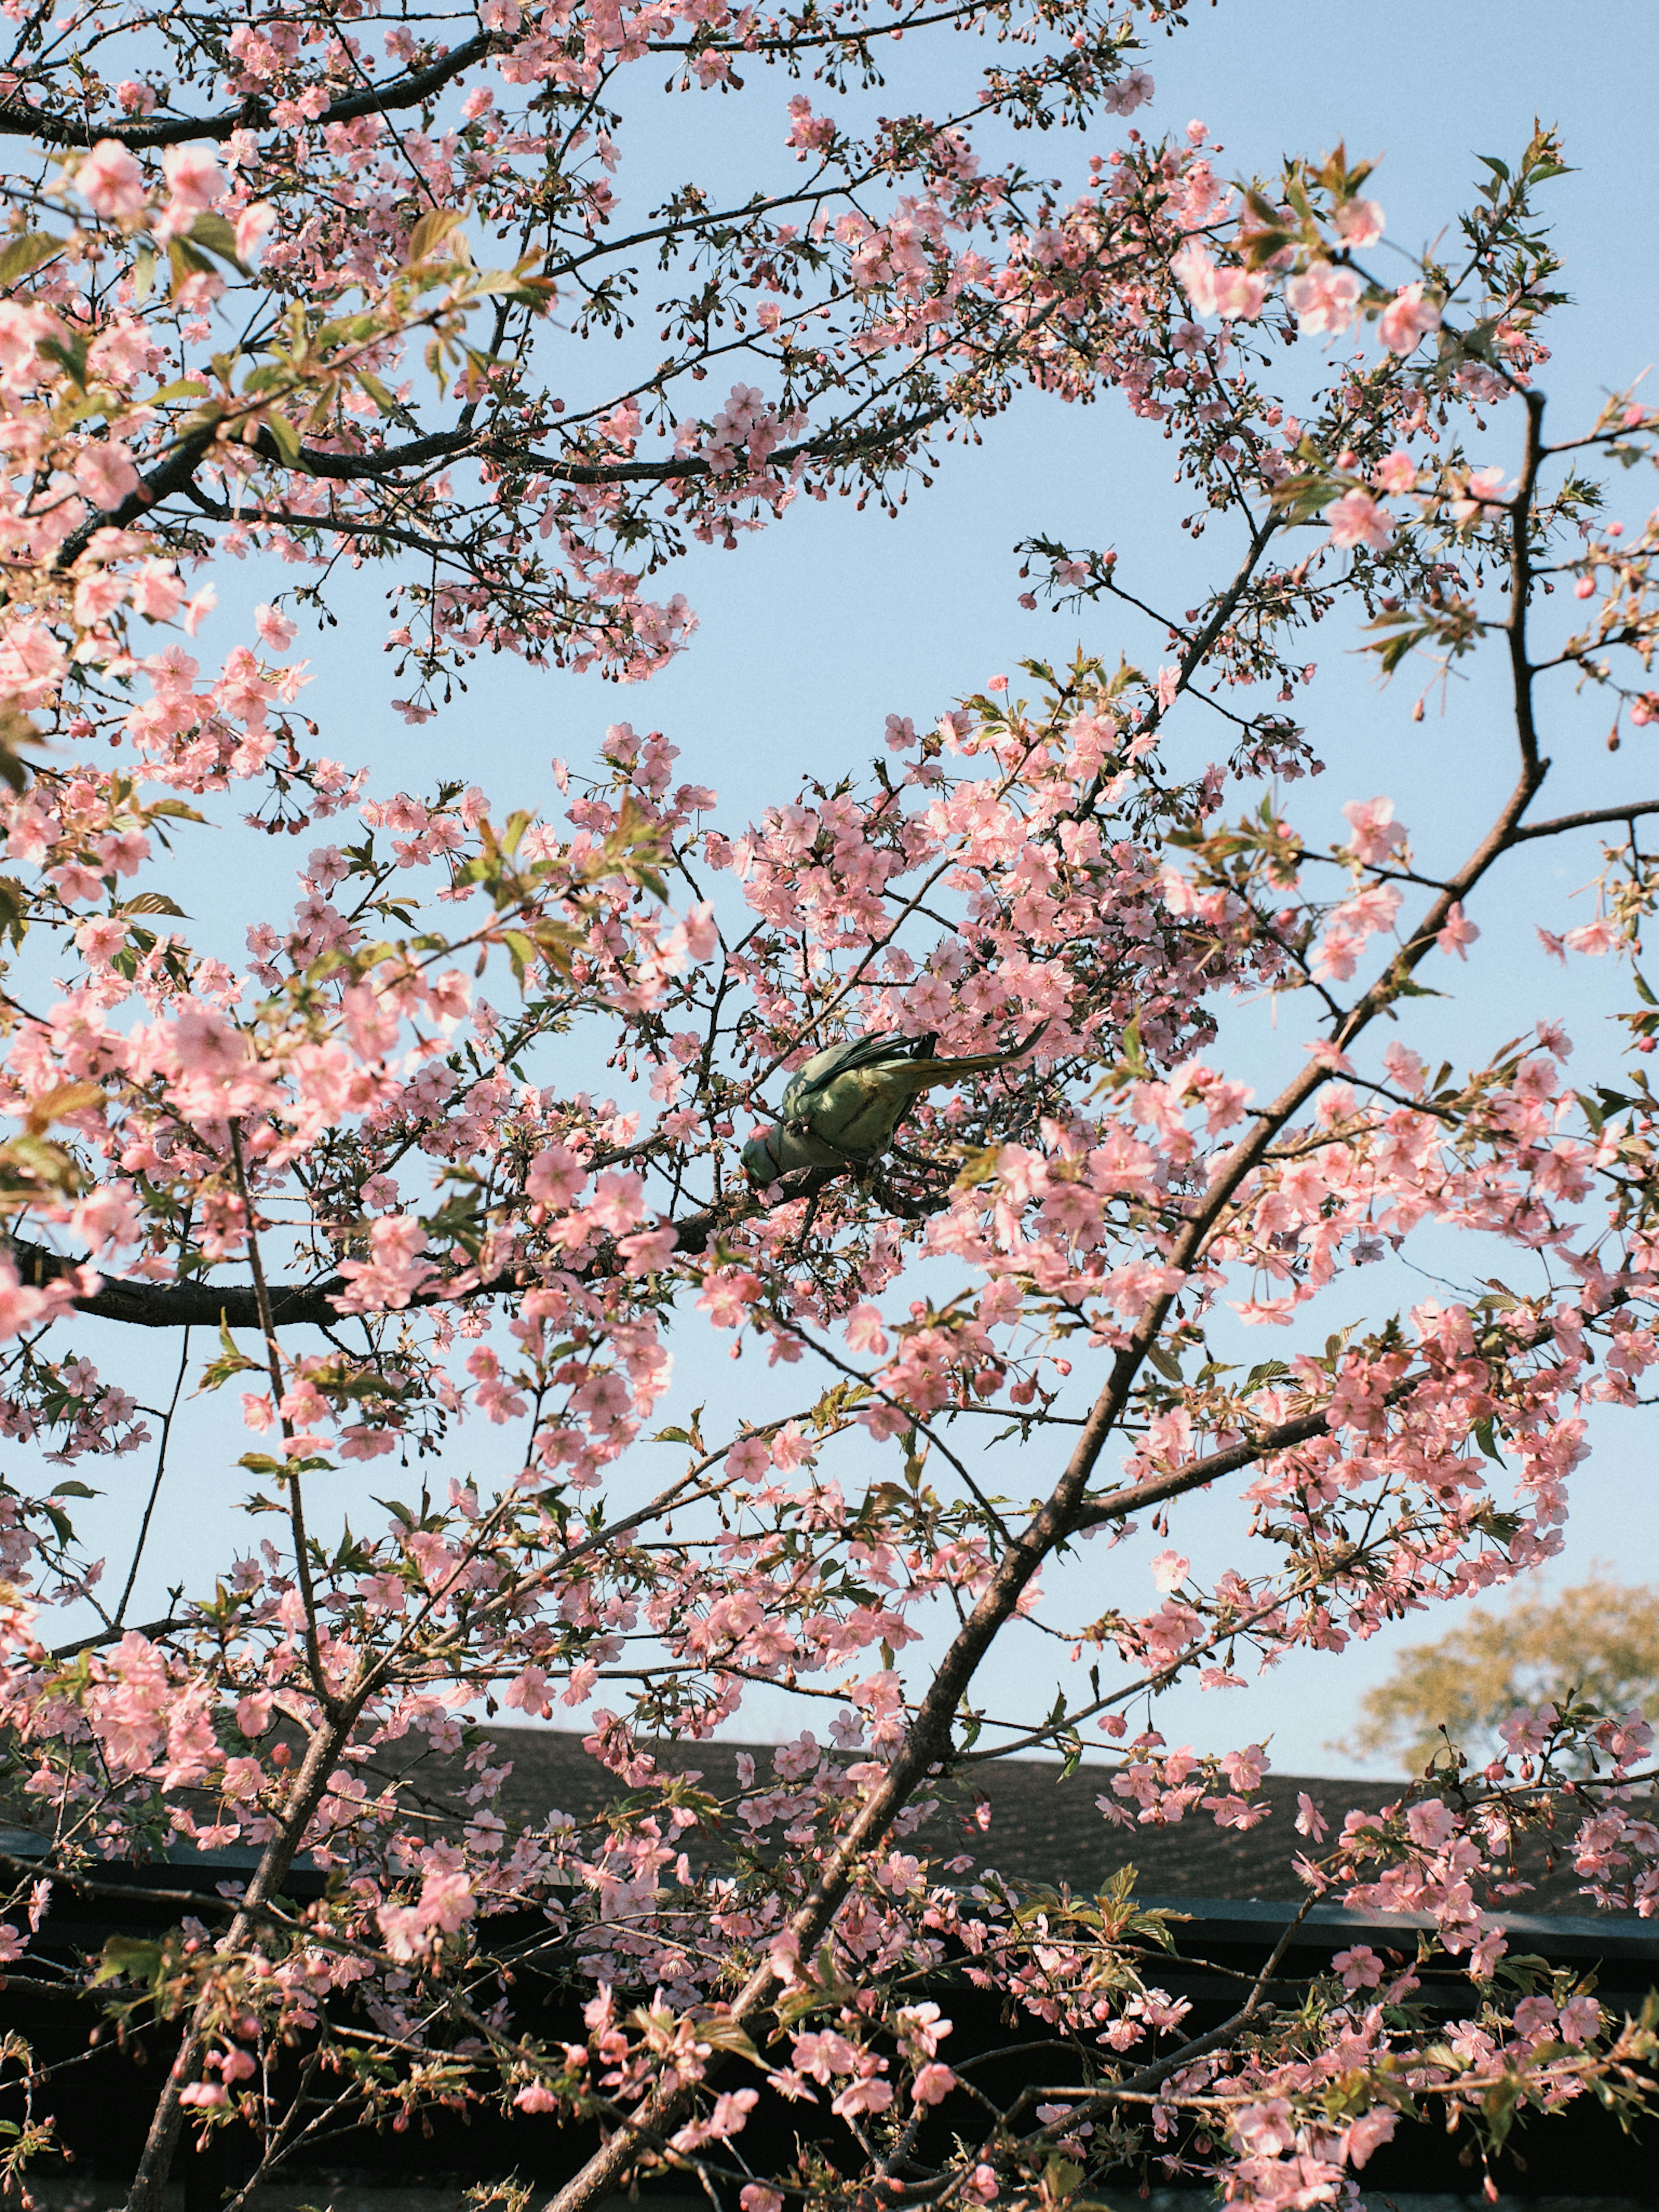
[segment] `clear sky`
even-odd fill
[[[1154,604],[1190,605],[1194,556],[1176,527],[1169,448],[1111,397],[1085,411],[1025,395],[975,448],[943,447],[937,483],[890,524],[840,502],[801,506],[732,554],[697,550],[659,586],[686,592],[702,619],[690,650],[650,686],[621,694],[592,679],[484,663],[465,698],[421,731],[394,714],[374,580],[353,586],[343,628],[307,642],[318,675],[305,703],[323,724],[322,748],[416,791],[447,772],[482,781],[502,805],[550,805],[550,757],[587,763],[608,720],[663,728],[681,749],[680,774],[717,787],[728,817],[793,798],[798,776],[854,770],[876,750],[889,711],[927,720],[1026,654],[1146,646],[1103,609],[1082,620],[1020,611],[1014,544],[1037,532],[1120,551],[1121,574]],[[1513,156],[1539,117],[1559,125],[1577,173],[1548,189],[1575,306],[1558,317],[1542,382],[1561,420],[1586,417],[1606,387],[1632,381],[1659,352],[1659,289],[1638,216],[1651,194],[1653,8],[1589,0],[1571,9],[1538,0],[1224,1],[1172,40],[1151,40],[1155,101],[1133,119],[1151,136],[1202,118],[1226,148],[1220,167],[1237,174],[1336,143],[1382,161],[1371,185],[1398,244],[1414,250],[1435,238],[1468,198],[1477,152]],[[1458,690],[1445,716],[1413,727],[1403,688],[1379,695],[1334,637],[1315,648],[1324,666],[1308,720],[1330,773],[1304,798],[1318,823],[1351,798],[1390,790],[1424,850],[1451,858],[1510,770],[1499,696],[1483,680]],[[1345,1763],[1326,1749],[1358,1691],[1388,1665],[1387,1638],[1339,1660],[1291,1661],[1243,1702],[1183,1697],[1163,1725],[1171,1739],[1215,1747],[1273,1731],[1280,1768],[1339,1772]],[[1539,963],[1529,921],[1583,918],[1562,901],[1595,865],[1589,843],[1491,908],[1475,976],[1481,1022],[1560,1012],[1591,1029],[1606,1018],[1580,981]],[[670,107],[639,168],[626,139],[617,181],[624,216],[657,197],[655,186],[713,159],[743,178],[781,173],[787,83],[759,70],[739,103]],[[1579,1475],[1565,1572],[1604,1558],[1629,1577],[1659,1578],[1659,1516],[1650,1507],[1650,1414],[1604,1422],[1599,1453]],[[155,1589],[247,1528],[220,1510],[240,1443],[210,1413],[195,1432],[198,1474],[162,1501]],[[239,953],[244,924],[287,911],[295,848],[225,840],[223,868],[202,870],[191,909]],[[1632,746],[1610,764],[1596,735],[1607,719],[1565,708],[1547,747],[1572,756],[1573,787],[1604,799],[1654,788],[1653,764]],[[201,640],[209,650],[232,643],[238,610],[289,580],[252,568],[218,577],[223,608]],[[1237,1512],[1222,1504],[1194,1511],[1175,1532],[1201,1570],[1224,1564]],[[747,1380],[692,1340],[681,1378],[688,1403]],[[1027,149],[1033,163],[1080,179],[1087,152],[1118,143],[1111,121],[1100,137]],[[112,1376],[128,1370],[132,1348],[101,1329],[88,1347]],[[1152,1591],[1127,1547],[1109,1570],[1145,1605]],[[988,1677],[994,1703],[1033,1663],[1029,1650]],[[1512,459],[1516,425],[1498,418],[1489,459]],[[136,1464],[115,1477],[124,1516],[140,1476]],[[1462,1006],[1446,1032],[1468,1052]],[[1646,482],[1632,486],[1632,514],[1650,501]],[[772,1717],[758,1705],[747,1728],[765,1734]],[[1407,1637],[1451,1626],[1438,1612]]]

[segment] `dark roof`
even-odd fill
[[[1268,1804],[1268,1815],[1250,1828],[1223,1827],[1197,1805],[1176,1824],[1118,1826],[1103,1815],[1096,1802],[1109,1790],[1112,1768],[1085,1763],[1067,1776],[1058,1761],[990,1758],[969,1761],[922,1794],[939,1802],[910,1844],[941,1860],[970,1853],[978,1872],[994,1870],[1014,1887],[1041,1886],[1091,1894],[1126,1865],[1137,1869],[1136,1893],[1145,1899],[1203,1905],[1207,1916],[1238,1904],[1301,1905],[1308,1896],[1294,1863],[1312,1846],[1295,1828],[1299,1797],[1305,1791],[1334,1827],[1348,1809],[1377,1812],[1401,1796],[1402,1783],[1267,1775],[1252,1796]],[[551,1814],[564,1814],[585,1828],[627,1792],[627,1786],[584,1748],[581,1735],[552,1728],[495,1726],[489,1732],[501,1758],[512,1765],[498,1804],[508,1823],[539,1827]],[[424,1736],[413,1735],[380,1749],[358,1770],[368,1782],[418,1772],[419,1802],[438,1831],[458,1828],[468,1816],[458,1761],[428,1752]],[[1498,1907],[1504,1917],[1593,1919],[1596,1910],[1580,1888],[1568,1855],[1534,1836],[1520,1850],[1516,1874],[1531,1886]],[[663,1771],[697,1773],[713,1797],[728,1802],[740,1793],[739,1759],[752,1759],[757,1785],[774,1781],[775,1745],[672,1740],[645,1745]],[[15,1796],[1,1807],[0,1851],[23,1858],[40,1854],[46,1840],[30,1832],[33,1806]],[[172,1864],[251,1868],[258,1854],[245,1847],[204,1855],[180,1841],[165,1854]],[[694,1863],[719,1863],[725,1839],[691,1831],[680,1839]],[[1633,1923],[1652,1943],[1659,1947],[1659,1923]]]
[[[1269,1816],[1248,1830],[1218,1827],[1210,1813],[1195,1807],[1177,1824],[1121,1827],[1109,1823],[1096,1802],[1109,1788],[1111,1768],[1085,1763],[1067,1777],[1059,1762],[1013,1758],[969,1761],[936,1789],[940,1808],[917,1832],[920,1842],[944,1857],[970,1849],[980,1867],[997,1869],[1008,1881],[1094,1891],[1122,1866],[1136,1867],[1140,1893],[1165,1899],[1303,1901],[1308,1894],[1293,1866],[1297,1855],[1313,1847],[1295,1829],[1299,1794],[1306,1792],[1335,1827],[1347,1809],[1377,1811],[1400,1796],[1403,1783],[1268,1775],[1252,1796],[1270,1805]],[[552,1729],[496,1729],[491,1732],[514,1770],[504,1790],[503,1814],[536,1822],[557,1809],[581,1822],[595,1817],[620,1794],[617,1780],[583,1748],[580,1735]],[[648,1747],[663,1770],[700,1771],[711,1794],[727,1798],[738,1790],[738,1756],[752,1757],[758,1784],[772,1779],[775,1745],[675,1741]],[[1552,1869],[1546,1844],[1534,1839],[1522,1853],[1520,1870],[1533,1887],[1504,1905],[1505,1913],[1583,1916],[1595,1913],[1566,1858]],[[976,1799],[989,1809],[986,1826],[973,1818]]]
[[[1158,1954],[1158,1984],[1191,2006],[1192,2032],[1206,2033],[1236,2009],[1241,1984],[1258,1975],[1307,1896],[1295,1873],[1297,1796],[1304,1789],[1334,1818],[1352,1807],[1377,1811],[1401,1785],[1268,1778],[1268,1817],[1250,1830],[1220,1829],[1200,1807],[1177,1825],[1125,1829],[1108,1825],[1095,1804],[1111,1771],[1096,1765],[1065,1777],[1059,1764],[1024,1759],[974,1763],[947,1785],[918,1839],[942,1860],[961,1850],[968,1818],[979,1864],[999,1869],[1018,1891],[1039,1883],[1088,1893],[1121,1865],[1136,1865],[1139,1899],[1174,1908],[1173,1950]],[[440,2172],[467,2182],[507,2171],[545,2183],[566,2179],[586,2139],[563,2122],[469,2112],[434,2118],[434,2137],[345,2137],[325,2154],[364,2161],[357,2179],[426,2181]],[[1616,2015],[1637,2014],[1659,1972],[1659,1922],[1594,1913],[1559,1871],[1501,1910],[1512,1950],[1597,1977],[1598,1999]],[[57,1883],[36,1951],[66,1962],[97,1951],[110,1935],[149,1934],[173,1922],[180,1887],[206,1897],[252,1860],[250,1851],[199,1856],[181,1844],[167,1853],[169,1864],[100,1868],[94,1881]],[[560,1812],[586,1826],[627,1790],[568,1731],[522,1728],[491,1732],[499,1753],[513,1761],[502,1810],[533,1827]],[[1521,2133],[1530,2187],[1569,2193],[1591,2176],[1595,2187],[1650,2202],[1652,2143],[1625,2137],[1594,2099],[1583,2098],[1559,2122]],[[127,2174],[155,2094],[131,2067],[116,2064],[112,2041],[63,2117],[83,2177],[96,2165]],[[1294,2004],[1308,1975],[1324,1972],[1337,1949],[1360,1941],[1405,1960],[1415,1956],[1422,1916],[1359,1912],[1320,1904],[1291,1932],[1269,1990]],[[1047,2029],[972,1983],[950,1959],[940,1968],[961,2051],[983,2052],[1014,2078],[1032,2063],[1018,2046]],[[553,1952],[533,1965],[547,1932],[536,1914],[508,1915],[479,1923],[480,1944],[512,1955],[514,1988],[542,2033],[579,2001],[561,1979]],[[1470,2177],[1441,2129],[1413,2126],[1381,2150],[1364,2179],[1404,2209],[1401,2185],[1465,2191]],[[80,2060],[83,2026],[39,1979],[13,1977],[0,1991],[0,2021]],[[653,1747],[663,1768],[696,1771],[716,1801],[737,1796],[745,1754],[763,1786],[774,1778],[773,1746],[675,1743]],[[388,1776],[420,1764],[422,1809],[441,1831],[464,1818],[455,1759],[428,1758],[419,1735],[380,1748],[364,1771]],[[1468,2007],[1468,1982],[1454,1961],[1419,1959],[1420,2002],[1433,2016],[1457,2020]],[[800,2115],[762,2104],[749,2139],[758,2169],[787,2155]],[[723,1837],[687,1835],[692,1857],[718,1864]],[[40,1854],[43,1838],[0,1832],[0,1850]],[[296,1866],[294,1891],[315,1893],[319,1870]],[[681,2203],[654,2206],[646,2192],[639,2212],[690,2212]],[[357,2212],[417,2212],[382,2198]],[[983,1831],[974,1819],[976,1792],[990,1813]],[[328,2201],[307,2179],[307,2200]]]
[[[1298,1790],[1334,1804],[1376,1809],[1398,1795],[1400,1784],[1340,1784],[1268,1777],[1264,1788],[1273,1807],[1270,1818],[1248,1832],[1218,1829],[1208,1813],[1195,1810],[1177,1825],[1127,1829],[1110,1826],[1095,1803],[1109,1784],[1110,1770],[1085,1764],[1064,1780],[1059,1762],[994,1759],[970,1764],[921,1795],[939,1797],[939,1808],[916,1833],[928,1850],[946,1856],[965,1850],[1011,1881],[1093,1890],[1124,1864],[1133,1864],[1161,1894],[1300,1899],[1305,1893],[1291,1865],[1305,1844],[1293,1829]],[[620,1794],[620,1785],[571,1732],[520,1728],[491,1732],[514,1768],[504,1791],[503,1813],[535,1822],[556,1809],[582,1822],[595,1817]],[[704,1787],[721,1799],[738,1792],[739,1756],[752,1758],[758,1786],[774,1779],[774,1745],[673,1741],[647,1747],[663,1770],[702,1771]],[[987,1826],[973,1818],[976,1799],[989,1808]]]

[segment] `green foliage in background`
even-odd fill
[[[1441,1639],[1407,1647],[1389,1679],[1364,1693],[1354,1733],[1332,1747],[1371,1761],[1389,1758],[1413,1773],[1447,1757],[1447,1740],[1477,1766],[1504,1749],[1498,1727],[1516,1707],[1586,1701],[1613,1715],[1639,1706],[1651,1717],[1659,1708],[1659,1589],[1621,1584],[1601,1570],[1590,1580],[1559,1593],[1516,1596],[1502,1611],[1480,1612]]]

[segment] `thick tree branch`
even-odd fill
[[[1097,1527],[1176,1498],[1279,1451],[1329,1431],[1326,1409],[1321,1408],[1161,1474],[1102,1494],[1079,1507],[1072,1525],[1079,1530]],[[1397,1385],[1389,1400],[1405,1394]]]
[[[86,147],[109,138],[136,152],[204,140],[223,143],[239,131],[276,128],[268,101],[252,95],[236,109],[198,118],[178,117],[150,121],[87,120],[31,109],[15,94],[0,106],[0,136],[32,137],[54,146]],[[884,39],[970,18],[978,13],[980,0],[962,0],[962,4],[927,12],[900,13],[879,26],[836,27],[819,33],[737,40],[699,39],[653,42],[652,52],[668,56],[724,52],[743,54],[805,52],[831,45],[842,49],[865,49]],[[511,42],[500,33],[479,33],[421,70],[331,103],[316,120],[320,126],[423,105],[458,76]]]
[[[74,1310],[99,1318],[149,1328],[203,1328],[262,1330],[264,1322],[255,1285],[192,1282],[167,1284],[106,1279],[96,1293],[74,1300]],[[270,1283],[267,1287],[270,1324],[277,1328],[307,1326],[333,1328],[343,1317],[338,1302],[350,1287],[347,1279],[336,1273],[314,1283]],[[758,1208],[760,1201],[741,1198],[688,1214],[674,1224],[676,1253],[701,1255],[721,1225],[733,1223]],[[406,1303],[424,1308],[455,1300],[501,1295],[528,1287],[538,1276],[535,1262],[520,1261],[460,1291],[445,1284],[417,1292]],[[33,1243],[14,1239],[9,1249],[21,1282],[36,1289],[65,1278],[88,1263]],[[817,1167],[797,1170],[778,1183],[778,1206],[814,1197],[847,1170]],[[586,1272],[604,1276],[615,1268],[600,1261]]]
[[[578,462],[521,447],[459,427],[395,446],[349,453],[304,446],[295,465],[299,471],[325,481],[374,482],[436,462],[451,462],[469,455],[582,487],[629,483],[664,483],[706,477],[715,473],[708,461],[695,455],[608,464]],[[779,449],[768,461],[770,471],[787,471],[799,459],[835,465],[924,434],[954,411],[951,404],[943,400],[899,422],[842,436],[830,433]],[[181,449],[113,514],[98,517],[91,526],[124,526],[169,492],[183,489],[211,450],[210,438],[191,448],[186,466]],[[264,460],[289,466],[274,437],[262,428],[253,447]]]
[[[1527,635],[1527,618],[1533,581],[1531,534],[1537,478],[1544,457],[1541,427],[1545,402],[1542,393],[1531,390],[1523,394],[1527,412],[1527,439],[1522,479],[1511,505],[1510,611],[1505,627],[1510,658],[1517,736],[1525,774],[1538,777],[1541,771],[1532,692],[1533,671],[1529,664]]]
[[[269,104],[252,96],[234,109],[200,118],[177,118],[125,123],[112,119],[93,121],[40,112],[14,95],[0,106],[0,135],[31,138],[57,147],[88,147],[108,138],[135,152],[206,140],[222,143],[240,130],[258,131],[274,127]],[[455,77],[486,58],[501,42],[494,33],[480,33],[422,70],[331,103],[316,119],[317,127],[423,105]]]
[[[1649,799],[1617,806],[1588,810],[1516,828],[1511,841],[1516,843],[1563,834],[1577,829],[1624,823],[1659,812],[1659,799]]]

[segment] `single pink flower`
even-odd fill
[[[1410,352],[1422,336],[1439,327],[1441,318],[1439,307],[1425,297],[1425,287],[1420,280],[1401,287],[1379,319],[1379,334],[1384,347],[1401,355]]]
[[[1394,520],[1366,492],[1356,487],[1334,501],[1327,511],[1332,543],[1341,549],[1364,544],[1375,550],[1385,549],[1394,535]]]
[[[1437,944],[1441,951],[1449,955],[1455,952],[1460,959],[1467,959],[1467,946],[1480,937],[1479,927],[1465,916],[1461,902],[1455,902],[1450,908],[1444,925],[1437,936]]]
[[[1286,297],[1304,336],[1325,332],[1338,335],[1350,327],[1363,287],[1355,270],[1316,261],[1304,274],[1291,277],[1286,287]]]
[[[118,142],[106,139],[99,142],[75,171],[75,185],[99,216],[127,222],[141,216],[148,203],[143,171],[133,155]]]

